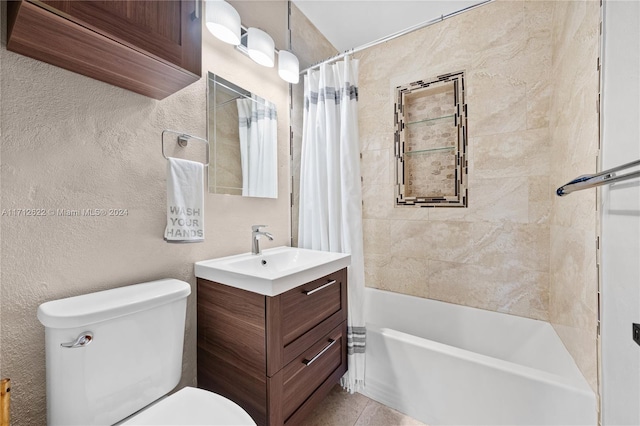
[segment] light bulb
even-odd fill
[[[273,39],[265,32],[257,28],[250,27],[248,31],[247,47],[249,56],[258,64],[268,67],[274,67],[274,53],[275,45]]]
[[[219,0],[207,0],[206,5],[206,27],[215,37],[226,43],[234,45],[239,45],[241,41],[240,32],[241,34],[241,21],[240,16],[233,6],[225,1]]]
[[[292,53],[284,50],[280,50],[278,54],[278,72],[280,77],[284,80],[288,82],[293,84],[297,84],[299,80],[299,61],[297,57]]]

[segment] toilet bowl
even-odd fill
[[[217,394],[201,389],[190,387],[185,387],[179,391],[155,403],[130,417],[117,425],[125,425],[129,426],[138,425],[147,425],[151,426],[164,425],[170,426],[179,425],[255,425],[251,417],[241,407],[229,400]]]
[[[174,279],[165,279],[47,302],[39,306],[37,315],[45,330],[47,409],[48,425],[82,425],[256,425],[250,416],[237,404],[215,393],[187,386],[166,397],[179,383],[182,370],[182,359],[187,299],[191,292],[190,284]]]

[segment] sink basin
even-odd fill
[[[259,256],[249,253],[202,261],[195,263],[195,275],[201,278],[238,288],[269,296],[275,296],[307,282],[317,279],[348,266],[350,262],[350,254],[345,254],[290,247],[278,247],[264,250]]]

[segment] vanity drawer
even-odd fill
[[[346,321],[337,327],[313,345],[306,351],[283,368],[282,373],[283,418],[288,419],[305,401],[312,394],[340,367],[346,364]]]
[[[286,346],[334,314],[341,311],[346,313],[347,307],[343,304],[347,301],[343,296],[346,285],[346,268],[293,289],[281,295],[282,337],[282,344]],[[337,321],[341,322],[346,316]]]

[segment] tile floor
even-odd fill
[[[370,399],[358,393],[350,394],[337,385],[332,390],[322,403],[316,408],[303,424],[303,426],[419,426],[424,424],[399,412]]]

